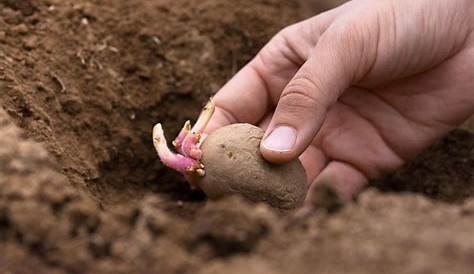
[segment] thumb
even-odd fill
[[[284,163],[296,158],[303,153],[310,144],[324,122],[327,111],[338,98],[353,82],[362,58],[360,44],[362,40],[349,30],[340,28],[336,30],[329,28],[321,37],[307,60],[284,89],[280,96],[274,115],[267,129],[260,147],[263,157],[272,163]]]

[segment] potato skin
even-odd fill
[[[283,209],[291,209],[303,204],[308,188],[304,168],[298,159],[286,164],[280,165],[269,164],[261,155],[259,148],[264,132],[258,127],[248,124],[233,124],[216,130],[206,138],[202,146],[203,156],[201,160],[205,167],[206,175],[198,181],[201,188],[211,199],[238,193],[253,201],[261,201],[266,202],[272,206]]]

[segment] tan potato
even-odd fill
[[[304,168],[298,159],[287,164],[281,165],[274,165],[264,160],[259,151],[260,142],[264,133],[261,128],[248,124],[234,124],[219,129],[208,136],[202,145],[203,156],[201,160],[206,170],[206,175],[199,180],[199,185],[210,198],[215,198],[238,193],[253,201],[264,201],[275,207],[286,209],[295,208],[303,203],[308,189]]]

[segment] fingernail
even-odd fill
[[[270,135],[264,140],[263,145],[266,149],[276,151],[282,152],[291,150],[295,144],[296,138],[296,131],[294,128],[287,126],[281,126],[274,129]]]

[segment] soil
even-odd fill
[[[295,211],[281,212],[262,204],[254,204],[237,197],[208,202],[201,192],[190,189],[181,177],[163,167],[157,160],[151,141],[151,128],[157,121],[162,121],[170,137],[175,135],[186,119],[193,119],[207,99],[244,64],[280,29],[307,16],[311,7],[319,11],[329,8],[326,0],[324,6],[304,5],[297,1],[269,0],[261,1],[201,0],[136,0],[124,1],[102,0],[0,0],[0,273],[342,273],[472,273],[474,266],[474,140],[472,122],[455,131],[401,170],[375,182],[353,202],[343,205],[328,192],[313,196],[325,201],[314,201],[316,209],[310,212]]]

